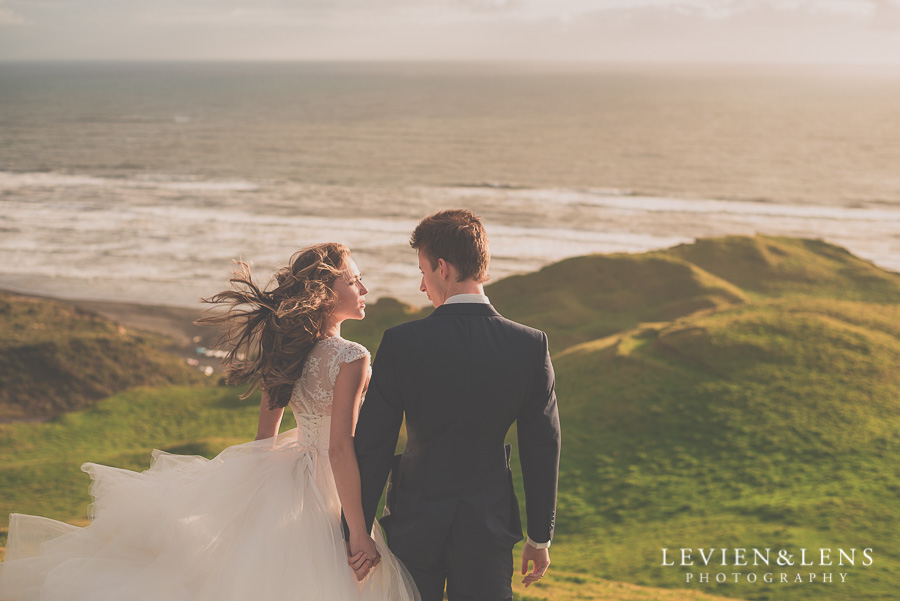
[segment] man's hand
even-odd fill
[[[526,542],[523,550],[522,557],[521,574],[526,576],[522,581],[526,588],[541,579],[544,575],[550,564],[549,551],[547,548],[541,549],[537,549]],[[529,574],[528,570],[530,561],[534,563],[533,571]]]
[[[369,571],[380,563],[381,556],[377,550],[373,539],[369,536],[355,536],[351,534],[350,540],[347,545],[348,557],[348,564],[354,572],[358,580],[361,581],[368,575]]]

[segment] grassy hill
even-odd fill
[[[534,273],[493,283],[487,292],[502,314],[551,332],[563,437],[559,504],[551,574],[538,587],[516,589],[519,600],[630,599],[706,599],[700,593],[753,600],[888,600],[900,586],[900,471],[900,275],[879,268],[825,242],[758,236],[713,239],[640,255],[599,255],[568,260]],[[0,424],[0,515],[16,510],[70,520],[84,516],[88,482],[77,466],[87,460],[134,468],[146,467],[151,447],[208,455],[254,435],[257,398],[239,401],[233,388],[134,389],[44,424]],[[661,548],[783,548],[787,551],[874,548],[874,566],[833,567],[709,568],[708,572],[834,573],[834,584],[762,583],[686,584],[689,572],[696,578],[704,569],[661,566]],[[345,324],[344,336],[362,341],[374,350],[384,328],[428,313],[385,299],[370,307],[366,321]],[[518,469],[513,469],[520,502],[524,502]]]
[[[898,496],[900,485],[900,331],[900,306],[816,299],[790,299],[712,311],[666,323],[646,324],[612,336],[573,347],[555,358],[564,444],[559,513],[557,547],[573,544],[579,549],[566,555],[566,568],[624,581],[661,586],[678,586],[681,569],[660,567],[662,548],[738,547],[875,549],[875,566],[851,568],[848,582],[842,586],[722,585],[706,591],[752,599],[891,599],[900,583]]]
[[[109,320],[89,311],[54,301],[0,293],[0,419],[44,417],[84,407],[99,399],[134,386],[184,384],[197,384],[202,381],[201,376],[178,359],[162,350],[171,342],[164,337],[151,333],[128,330]]]
[[[750,300],[739,288],[686,261],[671,257],[617,253],[572,258],[548,266],[535,273],[510,277],[488,286],[485,292],[504,317],[523,323],[536,324],[547,332],[555,350],[560,350],[582,341],[595,339],[633,326],[640,322],[669,320],[704,309],[745,303]]]
[[[649,254],[681,258],[739,287],[752,298],[794,296],[808,296],[890,303],[900,302],[900,276],[876,266],[870,262],[854,255],[845,248],[817,239],[757,235],[699,239],[690,244],[683,244]]]

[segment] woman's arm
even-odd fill
[[[366,530],[361,498],[359,470],[356,457],[353,437],[359,412],[360,401],[367,383],[368,367],[368,358],[366,357],[342,365],[334,386],[329,449],[329,457],[338,493],[350,533],[350,541],[351,554],[363,550],[373,561],[377,555],[374,543]]]
[[[269,409],[269,397],[267,392],[263,391],[260,407],[256,440],[260,440],[273,437],[278,434],[281,421],[283,416],[284,408]]]

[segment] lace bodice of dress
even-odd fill
[[[290,404],[295,415],[331,416],[334,385],[342,363],[349,363],[364,357],[368,360],[370,355],[367,349],[358,343],[335,336],[320,340],[313,348],[308,357],[302,373],[293,389]]]

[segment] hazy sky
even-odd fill
[[[263,59],[533,60],[876,63],[900,64],[900,0],[0,0],[0,60],[59,59]]]

